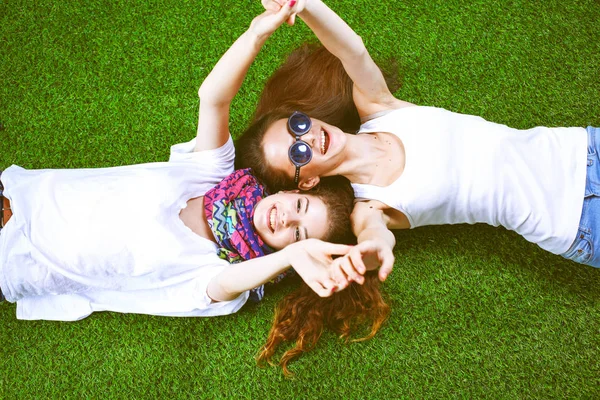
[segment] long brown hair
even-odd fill
[[[287,118],[295,111],[301,111],[312,117],[337,127],[345,132],[354,133],[360,128],[360,118],[353,100],[353,82],[346,72],[340,60],[321,45],[305,44],[289,55],[282,66],[277,69],[268,80],[262,93],[250,127],[242,133],[236,142],[236,168],[253,168],[254,172],[273,190],[291,189],[295,187],[294,181],[283,172],[271,166],[265,156],[262,144],[266,130],[277,120]],[[381,69],[389,89],[393,93],[400,87],[401,81],[396,60],[387,60]]]
[[[260,366],[268,363],[281,366],[286,377],[292,375],[288,367],[289,363],[306,352],[314,348],[325,328],[330,329],[346,342],[354,342],[368,340],[375,335],[389,315],[390,309],[380,291],[380,282],[376,272],[370,272],[365,275],[365,281],[362,286],[353,282],[345,289],[326,298],[321,298],[303,283],[299,289],[285,297],[277,306],[273,324],[265,344],[256,358]],[[278,348],[286,342],[295,342],[293,347],[284,352],[279,361],[274,362],[273,357]],[[366,325],[369,330],[367,335],[357,339],[350,339],[351,335]]]
[[[274,191],[296,188],[294,182],[281,171],[271,166],[265,156],[262,144],[267,129],[278,120],[287,118],[295,111],[300,111],[327,123],[338,127],[347,132],[355,132],[360,125],[360,119],[352,98],[353,82],[345,71],[340,60],[322,46],[306,44],[290,53],[282,66],[277,69],[266,83],[250,126],[240,136],[236,141],[236,169],[249,167]]]
[[[304,44],[289,54],[283,65],[274,72],[266,83],[254,115],[255,120],[275,110],[288,112],[301,111],[313,117],[338,127],[346,132],[355,132],[360,125],[360,119],[353,101],[353,82],[347,74],[340,60],[321,45],[311,44]]]

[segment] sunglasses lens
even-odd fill
[[[300,166],[307,164],[311,160],[312,156],[312,151],[310,147],[306,144],[302,142],[296,142],[290,147],[289,152],[290,159],[297,165]]]
[[[311,126],[311,122],[310,118],[306,115],[301,113],[294,113],[289,119],[289,126],[293,133],[297,135],[301,135],[306,134],[310,130]]]

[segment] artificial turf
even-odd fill
[[[326,332],[316,349],[291,365],[296,378],[286,379],[278,368],[258,368],[253,358],[266,337],[276,302],[295,285],[291,281],[274,290],[262,304],[250,304],[235,315],[215,318],[172,318],[99,312],[79,322],[17,321],[14,304],[0,303],[0,399],[59,398],[529,398],[600,398],[600,271],[561,259],[501,228],[465,225],[421,228],[397,233],[396,268],[384,286],[393,309],[390,319],[373,340],[346,345]],[[198,102],[197,89],[216,61],[261,9],[259,1],[224,2],[217,0],[110,1],[94,0],[59,2],[6,0],[0,6],[0,169],[16,164],[29,168],[97,167],[167,160],[171,144],[189,140],[195,135]],[[600,3],[595,0],[485,0],[331,1],[327,1],[363,38],[373,57],[383,65],[396,66],[402,85],[395,94],[404,100],[482,116],[489,120],[520,128],[536,126],[600,126]],[[303,23],[277,31],[260,54],[231,110],[231,130],[234,136],[246,127],[266,78],[295,46],[315,39]]]

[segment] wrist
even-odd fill
[[[303,17],[309,14],[314,14],[318,11],[317,7],[323,2],[320,0],[306,0],[302,11],[298,13],[298,16]]]
[[[300,242],[296,242],[286,246],[286,247],[281,250],[280,251],[283,257],[284,263],[291,267],[292,263],[292,260],[297,256],[298,246]]]
[[[259,49],[263,46],[267,39],[269,38],[270,34],[262,33],[258,33],[254,30],[252,24],[245,33],[246,39],[249,45]]]
[[[306,249],[311,248],[311,242],[314,247],[316,239],[306,239],[290,244],[280,251],[284,252],[285,262],[290,266],[292,266],[294,261],[296,261]]]
[[[319,0],[305,0],[304,5],[304,6],[301,12],[298,13],[298,15],[301,15],[308,12],[312,11],[312,7],[314,7],[314,4]]]

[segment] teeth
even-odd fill
[[[325,154],[325,133],[322,129],[321,131],[321,153],[324,154]]]
[[[275,208],[273,207],[270,212],[269,219],[270,228],[274,233],[275,227]]]

